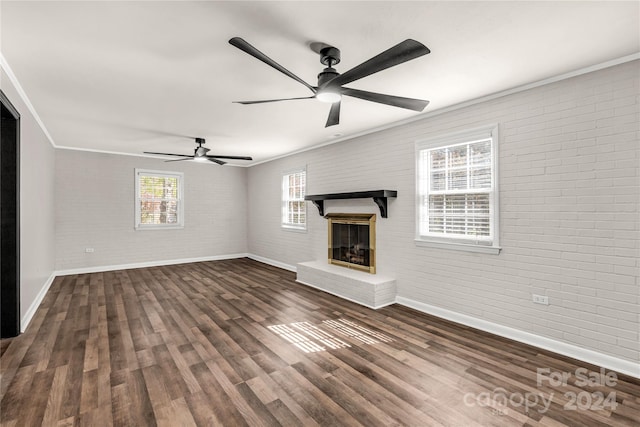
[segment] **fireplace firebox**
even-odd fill
[[[375,228],[376,214],[330,213],[325,216],[328,221],[328,259],[329,263],[334,264],[375,274]]]

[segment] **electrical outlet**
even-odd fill
[[[548,296],[533,294],[532,297],[533,302],[537,304],[549,305],[549,303]]]
[[[85,248],[85,253],[94,253],[94,248]]]

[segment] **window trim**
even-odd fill
[[[135,182],[134,204],[135,208],[134,225],[135,230],[159,230],[180,229],[184,229],[184,173],[180,172],[154,170],[138,168],[135,168],[134,176]],[[140,175],[148,176],[177,177],[178,179],[178,222],[175,224],[142,224],[140,220],[141,218],[140,198],[139,194],[140,188]]]
[[[499,183],[498,166],[499,126],[494,124],[484,126],[416,141],[415,146],[416,187],[415,200],[415,246],[494,254],[498,255],[501,249],[499,239]],[[470,239],[463,236],[437,236],[420,234],[421,218],[421,198],[424,182],[422,175],[421,156],[421,151],[467,143],[491,137],[491,163],[492,185],[489,192],[490,206],[490,231],[492,238],[490,242]]]
[[[305,201],[304,205],[305,221],[303,225],[293,224],[284,222],[285,203],[289,201],[289,199],[285,200],[285,192],[284,181],[285,177],[293,174],[300,173],[304,172],[305,176],[305,184],[304,191],[306,195],[306,183],[307,185],[306,176],[306,166],[303,167],[287,170],[282,172],[281,177],[281,194],[280,219],[281,229],[288,231],[299,232],[303,232],[303,233],[307,231],[308,215],[307,204]],[[304,203],[304,195],[302,200]]]

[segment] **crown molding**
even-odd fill
[[[34,118],[49,141],[54,148],[59,148],[54,141],[27,95],[2,53],[0,51],[0,67],[5,73],[16,90],[18,94],[27,107],[29,111]]]
[[[344,136],[309,147],[245,165],[229,165],[237,167],[251,167],[291,156],[370,134],[397,127],[481,103],[575,77],[626,63],[640,59],[640,51],[632,54],[548,78],[484,96],[431,111],[405,119]],[[0,66],[5,72],[29,110],[54,148],[107,154],[135,156],[140,157],[153,157],[132,153],[127,153],[105,150],[87,149],[75,147],[57,146],[25,92],[2,53],[0,51]]]
[[[56,146],[55,149],[74,151],[78,151],[92,153],[102,154],[123,156],[140,157],[154,159],[160,159],[165,160],[168,158],[165,157],[135,153],[130,153],[95,149],[74,147],[68,146]],[[228,167],[248,167],[251,165],[238,165],[227,163],[223,166]],[[194,162],[204,165],[210,165],[210,163],[198,162]],[[189,155],[185,155],[185,157],[189,157]]]
[[[274,157],[254,163],[248,166],[254,166],[284,158],[359,137],[397,127],[467,107],[499,98],[568,79],[633,61],[640,60],[640,52],[590,66],[544,79],[491,94],[434,110],[384,125],[347,135],[292,152]]]

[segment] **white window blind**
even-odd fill
[[[183,173],[165,172],[136,169],[136,218],[135,225],[137,229],[162,228],[179,228],[183,226],[183,210],[182,185]]]
[[[306,187],[306,170],[299,170],[283,174],[282,185],[282,226],[288,228],[306,229],[306,203],[304,199]]]
[[[418,174],[418,241],[449,242],[466,245],[485,246],[497,246],[497,213],[496,196],[494,131],[485,129],[480,131],[442,139],[419,143],[417,148]]]

